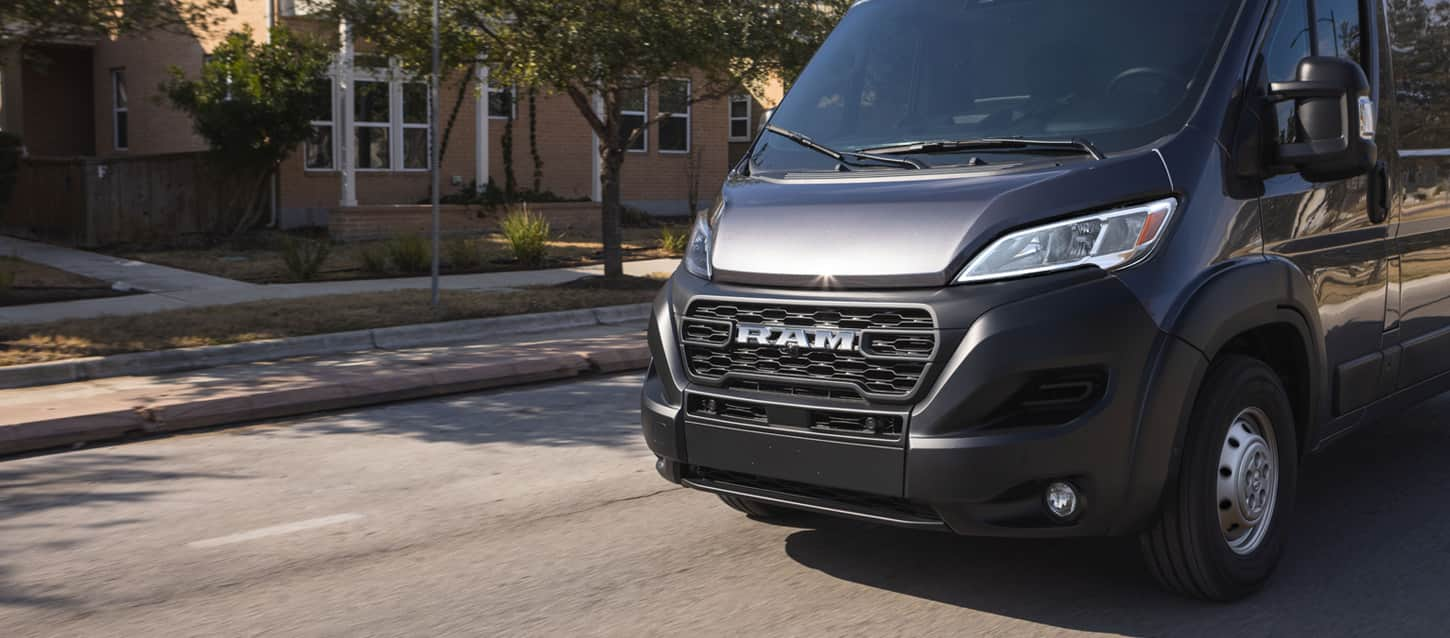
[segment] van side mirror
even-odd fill
[[[757,137],[764,132],[775,112],[775,109],[767,109],[760,116],[756,135]]]
[[[1303,59],[1298,66],[1297,81],[1270,83],[1268,98],[1273,103],[1294,101],[1298,124],[1297,141],[1289,143],[1281,142],[1276,149],[1277,164],[1293,167],[1311,182],[1333,181],[1364,175],[1372,169],[1377,159],[1375,136],[1376,108],[1370,97],[1370,86],[1365,73],[1357,63],[1336,57],[1312,56]]]

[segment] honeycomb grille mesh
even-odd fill
[[[926,309],[917,308],[841,307],[706,300],[693,303],[682,322],[682,337],[686,361],[693,375],[708,379],[722,379],[731,375],[748,375],[807,382],[849,383],[872,395],[903,398],[914,392],[925,375],[936,348],[935,320]],[[860,351],[791,349],[755,344],[732,343],[734,326],[741,323],[791,327],[864,330]]]

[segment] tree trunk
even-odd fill
[[[534,170],[532,188],[535,193],[540,193],[544,190],[542,184],[543,174],[543,162],[537,145],[537,89],[531,86],[528,91],[529,123],[529,141]]]
[[[476,72],[476,66],[471,64],[461,80],[457,96],[453,105],[445,127],[439,137],[439,158],[445,157],[451,136],[465,98],[468,92],[467,90]]]
[[[235,236],[253,228],[259,220],[262,212],[266,207],[270,179],[276,169],[275,165],[267,168],[261,175],[256,185],[252,191],[252,197],[248,205],[243,211],[241,218],[231,234]]]
[[[602,152],[601,171],[602,195],[602,237],[605,273],[606,278],[620,278],[624,275],[622,255],[622,236],[621,227],[623,208],[620,177],[625,155],[622,149],[609,148]]]

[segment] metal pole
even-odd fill
[[[430,132],[432,232],[431,305],[436,309],[441,305],[440,288],[441,218],[440,208],[441,172],[441,161],[438,124],[441,114],[440,102],[441,68],[439,0],[432,0],[432,76],[430,98]]]

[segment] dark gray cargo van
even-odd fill
[[[698,218],[686,258],[655,304],[649,337],[654,359],[643,388],[643,431],[665,479],[714,494],[753,517],[769,517],[789,508],[956,534],[1046,538],[1136,534],[1151,572],[1170,590],[1225,601],[1251,594],[1266,581],[1286,546],[1301,457],[1450,388],[1450,4],[1442,0],[866,0],[849,11],[728,178],[716,208]]]

